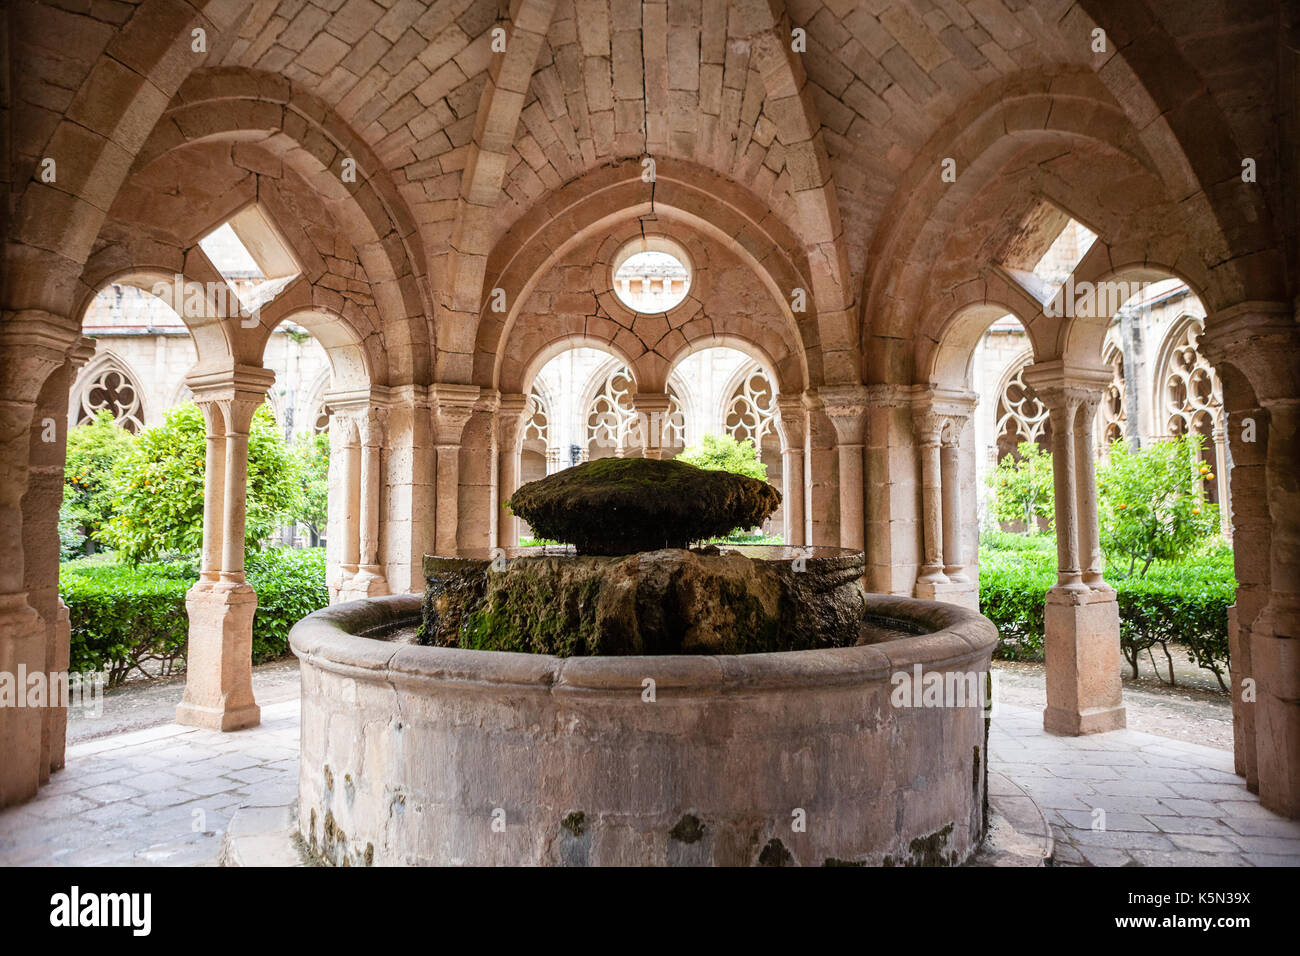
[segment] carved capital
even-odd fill
[[[502,448],[513,449],[523,428],[536,412],[535,403],[531,397],[518,393],[505,393],[500,395],[497,412],[498,442]]]
[[[867,407],[867,391],[862,385],[841,385],[824,387],[818,390],[818,396],[822,404],[822,409],[834,426],[839,445],[861,445],[864,439],[865,415]]]
[[[913,426],[918,441],[923,445],[942,444],[951,448],[959,444],[960,437],[978,402],[976,393],[964,390],[930,386],[913,392]]]
[[[1279,302],[1245,302],[1217,312],[1206,320],[1206,327],[1197,344],[1200,351],[1215,366],[1230,365],[1247,378],[1261,405],[1269,407],[1276,402],[1283,402],[1300,393],[1300,329],[1296,327],[1295,311],[1290,304]]]
[[[481,389],[475,386],[436,384],[430,387],[430,396],[434,429],[435,444],[440,447],[458,446],[465,426],[471,417],[480,398]]]
[[[250,430],[251,419],[257,408],[264,400],[268,389],[275,381],[274,371],[259,367],[232,364],[224,367],[193,370],[184,381],[193,394],[195,402],[202,408],[205,403],[215,404],[221,411],[224,422],[224,436],[246,436]],[[209,416],[209,429],[213,427],[210,408],[204,412]]]
[[[788,396],[779,395],[776,402],[778,431],[782,440],[782,451],[803,451],[805,433],[806,411],[801,396],[795,395]]]
[[[1094,413],[1104,396],[1113,379],[1113,370],[1108,367],[1096,367],[1068,366],[1059,359],[1050,362],[1034,363],[1025,368],[1021,377],[1052,415],[1053,427],[1057,427],[1058,410],[1073,415],[1081,405],[1089,405]],[[1065,421],[1073,421],[1072,417],[1067,417]]]

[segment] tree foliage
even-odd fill
[[[1206,501],[1202,483],[1217,480],[1200,458],[1201,436],[1191,435],[1149,444],[1137,452],[1117,441],[1098,468],[1100,536],[1103,549],[1114,560],[1126,560],[1131,572],[1141,561],[1141,572],[1144,576],[1154,561],[1178,561],[1217,532],[1220,520],[1217,507]]]
[[[327,526],[328,478],[330,451],[329,437],[326,432],[299,436],[293,448],[293,454],[297,464],[303,504],[297,519],[306,524],[317,538],[323,537]]]
[[[166,555],[197,556],[202,544],[206,430],[202,412],[191,402],[170,410],[163,424],[145,430],[136,440],[131,451],[117,462],[111,480],[113,514],[101,537],[132,564]],[[297,464],[287,448],[269,408],[263,404],[254,414],[249,439],[246,532],[246,547],[253,548],[283,523],[298,518],[304,493],[299,483]]]
[[[718,436],[713,434],[705,434],[699,443],[684,450],[675,458],[706,470],[721,470],[765,481],[767,477],[767,468],[759,459],[755,445],[748,440],[740,441],[729,435]]]
[[[997,466],[990,470],[987,481],[992,491],[991,503],[998,522],[1023,522],[1030,532],[1038,531],[1040,519],[1051,525],[1054,519],[1054,496],[1052,456],[1035,443],[1026,441],[1019,444],[1015,454],[1006,455]]]
[[[69,543],[76,528],[83,538],[88,537],[103,542],[102,533],[113,513],[111,480],[114,465],[133,450],[134,437],[116,423],[111,413],[101,409],[92,420],[69,429],[66,444],[64,508],[61,512],[61,523],[66,525]]]

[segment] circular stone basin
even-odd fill
[[[302,712],[299,824],[303,838],[324,860],[339,865],[952,865],[965,861],[985,834],[986,713],[981,700],[997,632],[987,619],[955,605],[867,594],[860,645],[776,653],[573,657],[413,645],[400,638],[421,620],[421,595],[401,595],[362,600],[317,611],[294,626],[289,641],[301,662]]]

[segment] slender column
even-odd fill
[[[840,516],[839,541],[842,548],[861,550],[865,549],[864,478],[863,456],[866,403],[866,390],[860,385],[827,386],[818,391],[824,405],[823,409],[835,429],[837,443]]]
[[[252,416],[263,399],[260,395],[256,399],[240,397],[220,402],[226,421],[224,489],[222,527],[222,557],[220,581],[241,584],[245,582],[244,567],[246,515],[247,511],[247,477],[249,434]]]
[[[1108,589],[1102,574],[1103,557],[1099,540],[1098,502],[1095,469],[1096,450],[1093,439],[1095,415],[1101,400],[1101,394],[1093,392],[1080,399],[1075,426],[1074,438],[1076,506],[1078,516],[1077,547],[1081,565],[1081,579],[1083,584],[1092,589]]]
[[[519,486],[520,476],[520,436],[525,425],[535,412],[531,398],[522,394],[513,393],[501,395],[498,410],[498,490],[496,511],[498,515],[498,528],[497,545],[503,548],[516,547],[519,541],[518,518],[505,510],[505,503]]]
[[[922,501],[923,564],[917,579],[918,584],[933,585],[947,583],[947,578],[943,570],[942,545],[942,475],[941,438],[942,420],[940,416],[927,412],[918,416],[916,427],[920,450]]]
[[[213,400],[196,402],[204,416],[206,428],[203,532],[200,581],[214,582],[219,579],[222,564],[223,542],[222,518],[224,511],[226,452],[226,425],[224,413],[219,403]]]
[[[347,538],[347,560],[356,560],[355,571],[346,589],[351,599],[389,594],[389,587],[379,563],[381,494],[381,452],[383,441],[383,410],[367,403],[355,413],[356,444],[350,447],[348,493],[350,517],[355,517],[355,529]]]
[[[441,555],[454,556],[458,551],[458,523],[461,439],[464,428],[473,413],[480,391],[477,387],[439,384],[430,388],[435,436],[436,468],[435,480],[436,496],[435,550]]]
[[[1223,422],[1215,422],[1212,433],[1215,450],[1215,479],[1219,493],[1220,523],[1220,531],[1229,542],[1232,538],[1232,526],[1230,474],[1230,454]]]
[[[806,425],[806,413],[800,397],[796,396],[777,396],[777,425],[781,440],[784,523],[783,533],[786,545],[799,546],[805,545],[804,508],[805,483],[804,472],[804,445]]]
[[[1085,590],[1079,565],[1078,549],[1075,439],[1073,428],[1078,407],[1078,396],[1072,393],[1061,394],[1054,402],[1041,394],[1049,403],[1049,415],[1053,431],[1053,469],[1055,508],[1055,522],[1058,551],[1058,573],[1057,588],[1076,591]]]
[[[950,418],[945,424],[941,441],[941,468],[943,531],[943,572],[950,582],[957,584],[969,583],[969,578],[965,571],[962,541],[963,520],[960,472],[960,452],[959,437],[961,428],[964,423],[960,420]]]
[[[341,580],[349,583],[358,570],[360,563],[360,508],[361,500],[360,445],[355,412],[340,417],[339,425],[343,443],[339,465],[341,474],[343,515],[343,540],[340,558],[341,566]]]
[[[1114,592],[1101,579],[1099,550],[1096,546],[1095,486],[1091,421],[1111,374],[1107,369],[1072,367],[1056,361],[1031,365],[1022,376],[1049,410],[1052,432],[1056,527],[1058,550],[1058,583],[1047,594],[1045,613],[1046,706],[1043,727],[1051,733],[1070,735],[1097,733],[1124,727],[1126,720],[1122,699],[1118,604]],[[1081,550],[1090,577],[1086,584],[1080,566]]]
[[[667,393],[637,393],[632,396],[633,407],[637,415],[637,426],[640,434],[642,458],[663,459],[672,457],[672,450],[666,441],[667,423],[671,400]]]
[[[214,482],[205,492],[205,563],[216,559],[215,529],[220,528],[220,557],[217,576],[199,580],[187,595],[189,631],[185,693],[175,717],[180,724],[226,731],[257,725],[261,712],[253,697],[251,681],[252,624],[258,597],[244,577],[244,552],[248,440],[251,421],[275,375],[266,369],[238,365],[190,375],[186,380],[198,403],[215,405],[208,423],[213,430],[220,415],[223,442],[208,444],[209,455],[224,462],[220,477],[221,495],[215,495],[217,473],[205,465],[205,478]],[[220,503],[220,519],[214,516]]]
[[[379,503],[380,455],[382,440],[382,427],[375,409],[370,409],[362,418],[360,430],[360,482],[361,490],[360,513],[360,561],[362,566],[373,571],[377,569],[379,545]]]

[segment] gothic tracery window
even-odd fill
[[[632,399],[635,385],[630,371],[624,365],[615,365],[609,371],[588,407],[586,418],[586,433],[588,450],[593,444],[601,448],[614,449],[620,453],[636,440],[636,416]]]
[[[761,448],[764,437],[772,430],[776,410],[775,391],[761,367],[755,365],[730,398],[725,413],[725,426],[728,434],[739,441],[748,439],[757,448]]]
[[[1197,432],[1209,438],[1222,416],[1222,395],[1220,383],[1214,369],[1198,350],[1198,341],[1204,329],[1199,322],[1191,322],[1169,353],[1161,377],[1166,430],[1172,437]]]
[[[92,420],[100,410],[108,410],[115,422],[134,435],[143,429],[143,413],[138,389],[126,372],[110,362],[97,371],[82,389],[77,424]]]
[[[531,409],[532,413],[525,423],[522,437],[522,441],[539,440],[545,445],[549,445],[549,419],[550,415],[546,399],[535,385],[530,394]]]
[[[1112,372],[1112,379],[1105,392],[1099,412],[1101,421],[1102,450],[1107,449],[1115,441],[1124,439],[1127,434],[1127,406],[1125,394],[1126,386],[1124,372],[1122,351],[1117,348],[1111,354],[1109,362]]]
[[[1013,453],[1020,442],[1036,442],[1041,447],[1049,447],[1049,414],[1046,405],[1039,399],[1034,391],[1023,379],[1023,374],[1028,365],[1027,361],[1022,363],[1006,384],[998,398],[996,428],[998,459]]]

